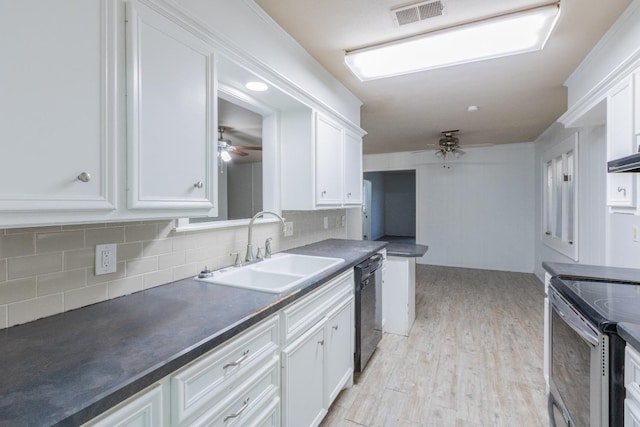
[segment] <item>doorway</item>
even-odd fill
[[[416,170],[402,170],[400,171],[391,171],[369,172],[364,173],[365,184],[364,189],[363,220],[363,240],[381,240],[415,244],[416,234]]]

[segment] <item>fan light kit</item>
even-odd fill
[[[361,81],[365,81],[494,58],[541,50],[555,27],[560,13],[560,2],[549,5],[542,6],[432,32],[370,47],[346,52],[345,57],[346,64]]]
[[[436,157],[442,159],[446,159],[448,154],[453,155],[458,158],[466,154],[464,151],[459,148],[459,138],[455,134],[460,130],[449,130],[447,131],[442,131],[443,137],[439,139],[439,144],[440,148],[435,152]]]
[[[262,92],[267,90],[268,89],[268,85],[266,83],[257,81],[252,81],[245,84],[245,87],[249,90],[258,92]]]

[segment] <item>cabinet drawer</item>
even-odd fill
[[[162,385],[158,383],[144,390],[130,398],[96,418],[83,425],[83,427],[152,427],[164,425],[163,414],[163,400]]]
[[[205,407],[211,407],[212,401],[231,388],[235,389],[243,378],[277,353],[279,346],[278,316],[274,316],[217,349],[201,357],[171,377],[172,423],[178,424],[183,422]]]
[[[624,406],[624,427],[640,427],[640,407],[638,403],[630,399],[625,399]]]
[[[304,298],[300,301],[286,308],[282,311],[283,321],[283,341],[286,342],[290,341],[298,336],[320,320],[332,307],[336,302],[344,299],[354,292],[353,274],[353,270],[349,270]]]
[[[277,399],[278,403],[280,369],[279,358],[274,356],[270,361],[236,388],[231,391],[228,399],[223,397],[221,402],[192,423],[188,424],[191,427],[221,427],[244,426],[255,420],[256,415],[267,403]]]
[[[280,427],[281,424],[280,419],[280,398],[276,395],[263,407],[256,411],[256,415],[246,423],[247,427]]]
[[[640,353],[632,347],[626,344],[625,353],[625,385],[632,383],[640,383]]]

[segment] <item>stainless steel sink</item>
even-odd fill
[[[345,261],[340,258],[311,256],[294,254],[277,254],[270,258],[260,262],[237,268],[228,268],[214,272],[213,276],[199,280],[217,284],[274,293],[281,293],[291,289],[302,282],[327,270]]]

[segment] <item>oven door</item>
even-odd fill
[[[608,376],[607,337],[601,333],[592,325],[552,287],[549,290],[551,324],[549,413],[551,426],[562,426],[579,427],[584,426],[599,427],[608,426]]]

